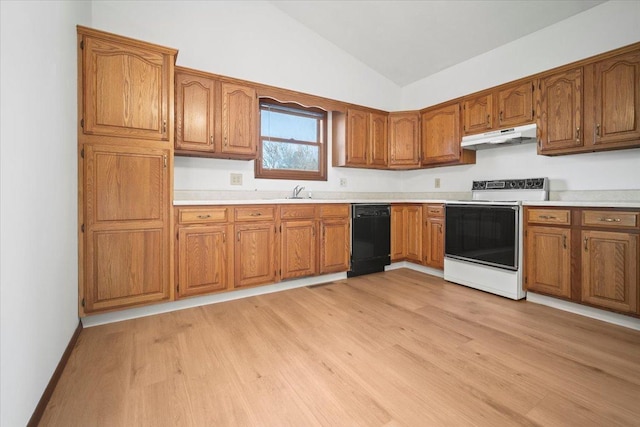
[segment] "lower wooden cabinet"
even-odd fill
[[[316,231],[317,225],[314,219],[307,220],[287,221],[283,221],[281,225],[281,269],[280,274],[282,279],[316,275],[317,271],[317,244]]]
[[[349,270],[350,266],[350,222],[348,217],[341,219],[325,219],[320,221],[320,274],[343,272]]]
[[[426,204],[423,209],[423,215],[425,219],[424,244],[423,246],[424,258],[424,265],[438,269],[444,269],[444,240],[445,232],[444,205],[440,204]]]
[[[525,253],[527,254],[526,276],[526,284],[527,290],[569,298],[571,297],[571,231],[567,228],[533,226],[528,228],[527,233]]]
[[[547,208],[525,207],[525,290],[567,299],[576,302],[625,314],[640,315],[640,260],[638,256],[640,249],[640,210],[572,208]]]
[[[399,261],[403,260],[414,261],[420,263],[422,260],[422,205],[414,204],[398,204],[391,207],[391,257],[392,261]]]
[[[592,231],[582,231],[582,301],[623,312],[638,313],[638,236],[623,232],[601,231]]]
[[[178,268],[177,293],[178,297],[184,297],[210,293],[228,289],[231,283],[230,253],[232,248],[231,225],[214,225],[210,226],[182,227],[178,233]]]
[[[277,275],[276,270],[276,227],[275,223],[270,221],[265,223],[243,224],[236,224],[234,230],[235,234],[234,251],[235,257],[234,266],[235,288],[258,285],[276,282]]]

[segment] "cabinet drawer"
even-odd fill
[[[241,222],[242,221],[263,221],[274,220],[276,216],[276,207],[272,205],[266,205],[262,206],[253,206],[235,207],[235,221]]]
[[[315,218],[316,205],[293,206],[287,205],[281,205],[280,210],[280,219],[311,219]]]
[[[229,207],[216,207],[214,208],[179,208],[178,223],[181,224],[206,223],[217,223],[228,222],[229,218]]]
[[[527,221],[531,223],[558,224],[557,225],[571,225],[571,217],[569,209],[528,209]]]
[[[427,217],[444,217],[444,206],[442,205],[427,205],[426,208],[426,213]]]
[[[582,213],[582,225],[585,226],[610,227],[617,228],[634,228],[638,227],[638,219],[640,215],[640,212],[616,211],[600,211],[584,210]]]
[[[323,218],[332,217],[349,218],[350,214],[350,206],[345,204],[324,204],[320,206],[320,217]]]

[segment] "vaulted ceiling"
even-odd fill
[[[310,29],[339,47],[400,86],[404,86],[565,19],[604,2],[600,0],[567,0],[439,1],[305,1],[283,1],[273,0],[272,4]]]

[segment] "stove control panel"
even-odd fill
[[[528,179],[516,179],[500,180],[478,181],[473,181],[472,191],[493,190],[548,190],[548,178],[530,178]]]

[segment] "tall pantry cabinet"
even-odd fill
[[[104,311],[172,299],[172,218],[171,214],[174,106],[173,73],[176,50],[118,36],[78,26],[78,149],[79,203],[79,311],[81,316]]]

